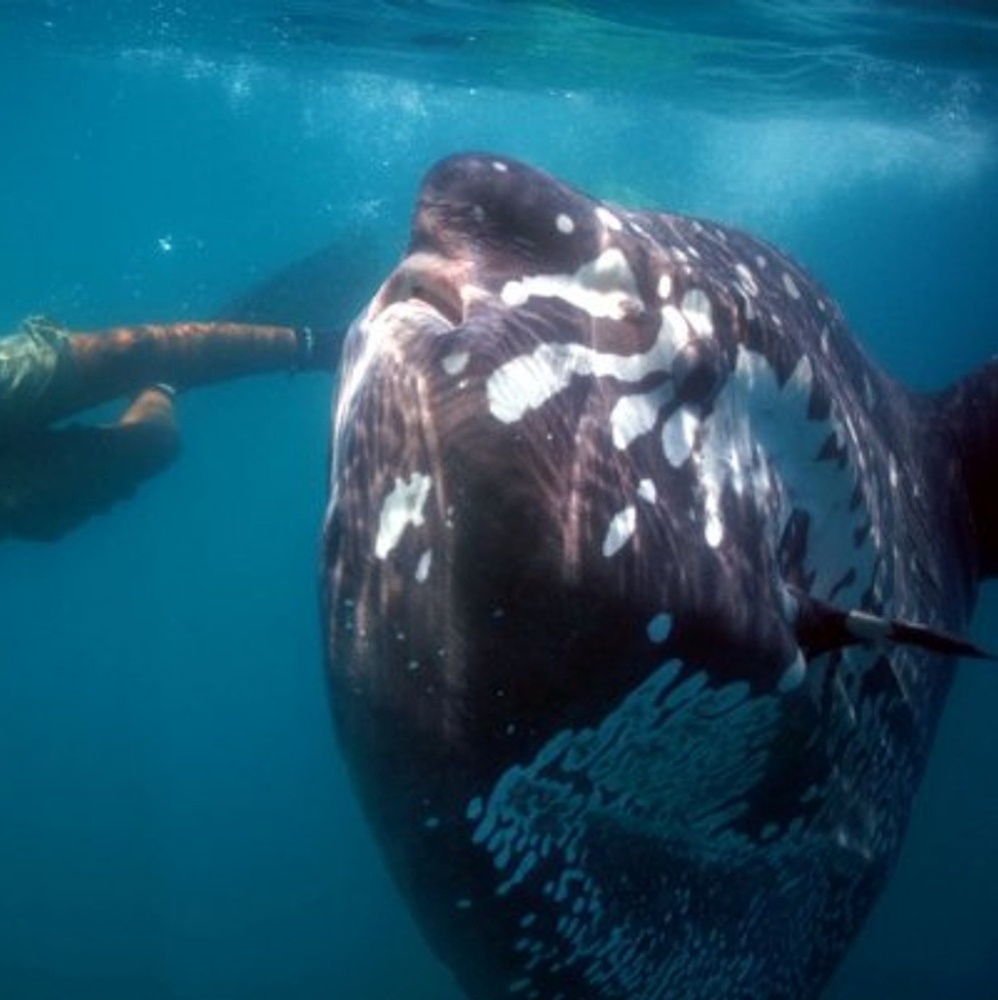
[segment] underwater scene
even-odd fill
[[[783,272],[782,292],[797,311],[810,273],[873,365],[914,392],[939,392],[998,354],[998,16],[988,4],[743,0],[705,4],[441,0],[152,2],[0,0],[0,334],[187,323],[251,323],[322,336],[326,360],[272,364],[185,386],[168,401],[180,451],[128,489],[79,481],[100,509],[44,539],[16,529],[17,475],[49,476],[57,462],[1,397],[0,404],[0,637],[0,997],[4,1000],[487,1000],[504,995],[552,999],[989,1000],[998,996],[998,740],[998,662],[962,659],[935,734],[896,865],[847,944],[802,986],[772,986],[726,938],[723,959],[742,971],[709,982],[722,958],[697,950],[706,972],[645,980],[643,944],[588,941],[583,959],[580,924],[558,923],[560,958],[542,978],[541,914],[488,917],[461,894],[447,917],[456,855],[427,848],[442,819],[427,814],[418,849],[404,843],[402,791],[438,765],[405,739],[364,771],[368,717],[347,717],[352,678],[329,685],[327,649],[353,649],[328,595],[350,591],[335,553],[370,519],[379,563],[432,527],[416,477],[344,521],[344,491],[330,493],[331,407],[343,395],[336,439],[364,454],[363,378],[377,367],[363,339],[378,320],[366,307],[406,253],[423,178],[441,158],[472,151],[425,186],[416,249],[451,248],[460,265],[402,316],[408,271],[377,300],[412,326],[451,336],[453,303],[470,309],[498,270],[507,282],[489,308],[537,299],[586,313],[587,331],[617,313],[600,298],[626,271],[624,236],[665,245],[643,212],[679,213],[728,227],[681,269],[648,280],[664,302],[683,275],[716,269],[734,230],[754,235],[753,268],[776,246],[804,271]],[[945,672],[950,640],[998,652],[997,556],[982,555],[967,578],[935,582],[938,605],[977,602],[964,628],[945,618],[898,629],[890,593],[862,619],[789,591],[820,636],[796,634],[805,652],[876,640],[917,650],[909,661]],[[482,844],[498,823],[505,777],[568,765],[562,730],[613,743],[600,722],[628,699],[597,686],[550,731],[508,751],[511,771],[462,805],[461,820]],[[492,412],[511,426],[595,373],[638,382],[599,354],[567,353],[540,365],[552,384],[533,397],[513,372]],[[544,258],[527,231],[549,208],[559,236],[583,238],[578,199],[560,184],[599,200],[604,269]],[[926,500],[917,532],[890,521],[892,551],[995,536],[982,506],[973,527],[953,521],[955,482]],[[905,436],[905,451],[882,477],[890,496],[923,498],[918,469],[950,468],[928,422]],[[135,392],[90,395],[45,417],[43,429],[116,424]],[[511,862],[494,840],[469,883],[501,871],[500,910],[550,861],[528,853]],[[517,182],[494,195],[497,224],[467,250],[463,241],[482,218],[452,209],[461,184],[497,184],[497,174]],[[824,953],[820,930],[789,895],[773,954]],[[980,430],[973,471],[978,494],[998,497],[995,438]],[[694,333],[721,323],[721,303],[691,288],[682,309]],[[696,464],[707,430],[664,439],[668,465]],[[600,560],[626,550],[637,516],[629,506],[611,520]],[[664,614],[650,620],[643,643],[693,642]],[[765,602],[747,594],[737,619],[761,630]],[[730,397],[716,384],[689,404],[701,416]],[[354,326],[346,389],[335,374],[348,327]],[[0,393],[17,396],[0,335]],[[443,567],[426,556],[414,569],[420,586]],[[861,810],[875,842],[883,800]],[[448,375],[465,368],[466,354],[445,356]],[[885,433],[890,411],[856,438]],[[509,921],[520,936],[498,957]],[[395,358],[398,385],[416,362]],[[851,402],[831,399],[827,412],[848,414]]]

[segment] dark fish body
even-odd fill
[[[804,1000],[818,995],[886,882],[901,843],[953,672],[954,659],[917,645],[863,642],[812,626],[827,606],[911,622],[940,634],[965,631],[980,578],[996,573],[998,545],[986,519],[998,494],[990,464],[998,437],[998,369],[993,365],[940,397],[916,396],[875,369],[850,337],[837,307],[797,265],[769,245],[729,228],[678,216],[629,211],[588,198],[545,174],[500,156],[456,156],[434,167],[421,188],[408,254],[349,332],[335,411],[330,502],[324,536],[323,603],[334,721],[361,797],[394,875],[432,945],[474,1000]]]

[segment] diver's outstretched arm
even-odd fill
[[[215,322],[166,324],[119,327],[95,333],[68,333],[59,372],[50,386],[45,419],[56,419],[107,400],[134,393],[151,383],[164,382],[181,389],[265,372],[331,369],[336,337],[333,333],[279,326]]]

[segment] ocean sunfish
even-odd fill
[[[895,863],[958,656],[982,654],[963,640],[980,581],[998,570],[998,362],[934,396],[912,393],[877,369],[854,342],[835,303],[798,265],[768,244],[726,226],[675,215],[629,210],[588,197],[540,171],[499,155],[457,155],[434,166],[420,189],[408,253],[348,332],[335,407],[330,492],[323,544],[322,603],[335,726],[358,791],[393,875],[431,945],[473,1000],[808,1000],[818,995],[869,912]]]

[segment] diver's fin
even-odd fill
[[[806,656],[810,658],[835,649],[862,643],[891,643],[918,647],[943,655],[992,660],[998,661],[998,657],[958,636],[920,624],[878,616],[859,610],[844,610],[814,598],[795,588],[789,588],[797,609],[795,629],[797,639]]]
[[[968,501],[970,517],[973,525],[979,578],[998,576],[998,356],[981,368],[956,383],[936,398],[941,423],[947,436],[947,442],[955,451]]]

